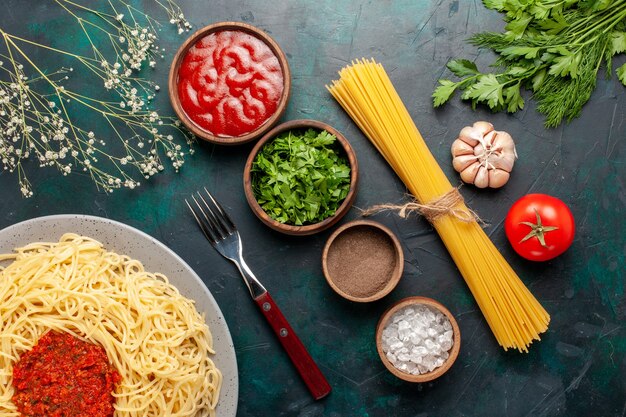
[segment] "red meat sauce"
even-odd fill
[[[114,398],[112,394],[116,385],[121,379],[118,373],[109,363],[104,349],[100,346],[85,342],[69,334],[50,331],[42,336],[35,347],[21,356],[20,360],[15,365],[13,371],[13,381],[15,393],[12,399],[22,416],[71,417],[77,416],[106,417],[114,416]]]
[[[283,90],[283,73],[277,57],[265,42],[245,32],[226,30],[212,33],[196,42],[185,55],[179,69],[177,85],[181,106],[189,118],[201,128],[216,136],[235,137],[254,131],[268,120],[276,112]]]

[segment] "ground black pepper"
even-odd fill
[[[356,226],[345,230],[336,237],[328,250],[327,263],[328,272],[332,281],[340,290],[353,297],[364,298],[375,294],[384,288],[391,278],[396,264],[396,255],[393,241],[381,230],[366,226]]]

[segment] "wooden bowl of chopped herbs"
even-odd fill
[[[349,143],[341,133],[328,124],[313,120],[294,120],[279,125],[263,136],[250,153],[244,169],[244,187],[246,198],[255,215],[270,228],[289,235],[310,235],[329,228],[337,222],[348,212],[356,196],[358,177],[358,166],[356,156]]]

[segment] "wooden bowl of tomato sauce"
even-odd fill
[[[170,101],[178,117],[187,128],[199,138],[216,144],[233,145],[249,142],[259,138],[273,127],[285,111],[291,92],[291,76],[287,59],[278,44],[265,32],[251,25],[237,22],[220,22],[202,28],[189,37],[178,50],[171,65],[168,83]]]

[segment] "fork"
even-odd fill
[[[193,205],[185,198],[186,203],[205,236],[216,250],[224,257],[230,260],[237,266],[252,297],[273,330],[310,392],[316,400],[324,397],[330,393],[331,387],[318,367],[279,309],[267,290],[258,280],[244,261],[242,253],[242,244],[239,232],[231,219],[205,187],[206,198],[199,192],[192,196]]]

